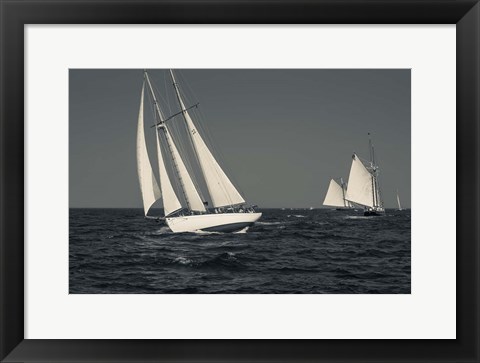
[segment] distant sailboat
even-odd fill
[[[376,216],[384,213],[385,211],[381,197],[378,179],[378,167],[375,163],[374,149],[370,139],[369,143],[370,153],[370,161],[365,163],[354,153],[351,167],[345,199],[349,201],[364,207],[364,216]]]
[[[352,204],[347,200],[345,198],[346,191],[347,185],[341,177],[340,184],[333,179],[331,179],[324,201],[323,200],[323,205],[327,206],[336,207],[337,210],[344,210],[353,208]]]
[[[403,210],[401,206],[399,195],[398,191],[397,189],[397,193],[396,197],[397,195],[398,210],[398,211],[402,211]]]
[[[241,230],[251,225],[260,218],[262,214],[255,211],[254,207],[247,207],[243,198],[222,169],[204,141],[188,111],[194,106],[186,108],[175,79],[174,73],[170,69],[170,74],[180,110],[175,114],[169,117],[164,117],[148,75],[145,70],[141,95],[137,134],[137,166],[145,216],[156,201],[162,198],[166,223],[173,232],[213,231],[230,232]],[[207,187],[210,198],[214,209],[207,209],[208,203],[201,197],[201,193],[185,164],[184,160],[188,155],[181,156],[179,149],[179,140],[174,140],[169,125],[177,115],[182,115],[188,136],[193,146],[194,158],[198,163]],[[153,103],[153,110],[156,123],[153,127],[155,131],[160,181],[160,187],[157,182],[148,155],[144,129],[144,97],[145,85],[150,93]],[[183,204],[179,199],[173,187],[165,162],[169,160],[183,197]]]

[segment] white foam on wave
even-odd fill
[[[155,231],[155,234],[164,234],[171,233],[171,231],[168,226],[164,226],[159,229],[160,230]]]
[[[239,231],[233,233],[238,234],[243,234],[247,233],[247,232],[249,228],[249,226],[246,227]]]
[[[281,222],[257,222],[254,224],[261,225],[278,225],[283,223]]]
[[[287,215],[288,218],[293,217],[300,218],[304,218],[307,216],[301,215]]]
[[[175,258],[173,261],[174,263],[178,263],[183,265],[187,265],[192,263],[193,262],[192,260],[185,257],[180,256],[180,257]]]
[[[145,233],[146,236],[156,236],[169,233],[173,233],[172,232],[167,226],[163,226],[159,228],[161,229],[157,229],[157,230]]]
[[[236,254],[232,252],[227,252],[228,258],[230,260],[237,260],[237,259],[236,256],[235,258]]]
[[[207,234],[205,235],[214,234],[225,234],[224,232],[212,231],[208,231],[196,230],[198,231],[194,231],[191,233],[202,234]],[[249,225],[241,230],[234,232],[231,233],[236,234],[238,233],[243,234],[247,232],[249,228]]]
[[[206,235],[210,235],[221,234],[223,233],[215,231],[211,231],[195,230],[197,231],[186,232],[189,233],[199,234]]]

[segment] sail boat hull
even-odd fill
[[[364,216],[380,216],[385,214],[385,213],[384,209],[369,209],[364,211]]]
[[[380,216],[381,214],[375,211],[365,211],[364,214],[364,216]]]
[[[241,230],[252,225],[261,217],[262,213],[220,213],[218,214],[206,214],[185,216],[173,217],[167,217],[166,222],[170,229],[175,233],[202,231],[225,232],[233,232]]]

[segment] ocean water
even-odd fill
[[[410,210],[402,211],[388,210],[385,216],[365,218],[361,212],[320,209],[310,210],[264,209],[262,219],[249,229],[238,233],[171,233],[164,222],[144,218],[141,209],[70,209],[69,254],[69,292],[75,294],[103,294],[126,293],[149,294],[193,293],[206,294],[277,294],[409,294],[411,290],[411,231]]]

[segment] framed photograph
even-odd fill
[[[61,2],[2,2],[1,205],[1,310],[0,359],[6,362],[33,361],[396,361],[479,362],[478,277],[478,181],[480,4],[476,1],[379,1],[250,3],[94,1]]]

